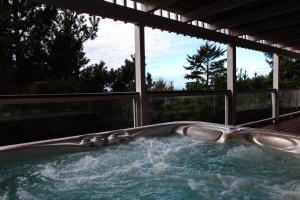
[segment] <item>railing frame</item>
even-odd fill
[[[276,90],[271,88],[266,88],[268,89],[258,89],[242,90],[237,90],[237,94],[252,94],[263,93],[272,92],[270,93],[276,92]]]
[[[139,118],[138,111],[140,104],[139,97],[139,93],[135,92],[115,92],[111,93],[110,92],[106,93],[88,93],[66,94],[41,94],[19,95],[0,95],[0,105],[25,105],[40,104],[61,103],[82,102],[101,101],[118,100],[133,99],[133,117],[134,121],[133,126],[138,128],[139,124],[138,119]]]
[[[133,99],[133,114],[134,122],[133,126],[136,127],[140,126],[141,116],[141,105],[140,96],[138,92],[108,92],[106,93],[89,93],[67,94],[40,94],[18,95],[0,95],[0,105],[21,105],[38,104],[61,103],[78,102],[97,101],[118,100]],[[146,100],[149,101],[149,98],[172,97],[184,97],[201,96],[224,95],[225,99],[227,99],[224,106],[229,108],[232,106],[231,95],[231,90],[203,90],[201,91],[164,91],[156,92],[148,91],[145,95]],[[270,93],[272,96],[272,117],[242,124],[237,125],[240,126],[250,126],[273,121],[273,123],[279,122],[278,120],[300,114],[300,111],[279,115],[278,103],[279,101],[278,90],[271,88],[269,89],[243,90],[236,91],[236,94],[249,94]],[[229,123],[228,113],[226,113],[230,111],[225,109],[225,124],[228,125]],[[281,90],[293,90],[295,89],[283,89]]]
[[[229,112],[229,110],[227,109],[226,108],[228,108],[232,105],[231,96],[231,91],[229,90],[203,90],[199,91],[168,91],[152,92],[148,92],[147,94],[147,98],[153,97],[151,98],[168,97],[180,97],[204,96],[220,95],[224,95],[225,99],[225,112],[224,114],[225,120],[225,125],[227,125],[231,122],[228,121],[230,120],[228,116],[229,116],[227,112]]]
[[[240,124],[237,126],[247,126],[256,125],[268,122],[271,122],[276,123],[278,120],[278,104],[278,93],[276,89],[272,88],[269,88],[265,89],[259,89],[243,90],[239,90],[238,89],[237,94],[262,94],[269,93],[271,94],[272,106],[272,117],[255,121]]]
[[[153,92],[149,92],[147,93],[147,97],[171,97],[192,96],[199,96],[220,95],[224,95],[225,97],[225,124],[228,125],[230,124],[230,115],[235,115],[236,117],[236,113],[228,113],[232,110],[231,107],[233,106],[231,90],[204,90],[200,91],[169,91]],[[278,103],[278,93],[276,89],[272,88],[268,88],[266,89],[262,89],[240,90],[236,90],[236,95],[239,94],[255,94],[270,93],[272,100],[272,117],[242,124],[237,125],[239,126],[247,126],[264,123],[267,122],[271,122],[276,123],[279,119],[283,117],[284,116],[279,116]],[[293,113],[298,115],[298,112]],[[273,102],[275,101],[276,103]]]
[[[300,113],[300,111],[297,111],[293,112],[284,114],[280,114],[280,111],[279,114],[278,118],[279,120],[281,119],[289,117],[294,117],[292,116],[299,115]],[[300,88],[284,88],[279,91],[291,91],[300,90]],[[279,96],[279,94],[277,95]],[[279,97],[277,98],[279,99]]]
[[[5,105],[16,104],[14,105],[23,104],[38,104],[57,103],[78,102],[91,101],[112,100],[120,100],[133,98],[132,99],[139,97],[137,92],[120,92],[112,93],[108,92],[106,93],[83,93],[61,94],[39,94],[17,95],[0,95],[0,105]]]
[[[300,114],[300,111],[297,111],[289,113],[284,114],[280,114],[279,109],[279,90],[275,89],[263,89],[261,90],[250,90],[238,91],[239,94],[259,93],[264,93],[268,91],[271,92],[272,96],[272,117],[270,118],[264,119],[237,125],[240,126],[249,126],[258,125],[264,123],[271,122],[276,123],[280,121],[282,119],[295,116]],[[293,90],[299,90],[300,88],[282,88],[284,89],[280,89],[280,91]]]
[[[147,92],[147,96],[150,97],[172,97],[189,96],[202,96],[219,95],[229,95],[230,93],[230,91],[228,90],[203,90],[199,91],[167,91],[151,92]]]

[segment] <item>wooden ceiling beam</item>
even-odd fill
[[[143,8],[142,6],[143,11],[148,12],[154,12],[154,11],[165,7],[171,5],[175,3],[180,0],[151,0],[153,1],[143,3]]]
[[[282,29],[283,31],[283,28],[299,24],[300,20],[300,12],[293,15],[288,16],[279,18],[266,20],[259,23],[254,23],[250,25],[245,25],[241,27],[236,27],[234,30],[241,34],[247,34],[255,36],[258,34],[270,31],[271,30],[278,29]]]
[[[182,14],[181,19],[182,22],[189,22],[195,20],[201,20],[205,21],[208,18],[219,13],[230,10],[231,9],[242,6],[251,2],[253,2],[256,0],[221,0],[219,1],[215,1],[215,2],[202,7],[198,8],[187,13]]]
[[[296,38],[295,38],[288,40],[283,40],[285,39],[279,40],[277,41],[281,44],[288,44],[286,45],[291,44],[299,43],[300,41],[300,37]]]
[[[297,42],[289,43],[281,43],[283,46],[290,47],[297,50],[300,50],[299,46],[300,48],[300,41],[295,41]]]
[[[239,15],[222,20],[211,23],[215,26],[215,29],[226,28],[231,28],[242,25],[262,20],[268,18],[280,15],[294,11],[299,10],[300,8],[300,1],[298,0],[284,0],[279,3],[265,7],[263,7],[254,11],[245,13],[246,14]]]
[[[273,29],[265,32],[257,33],[256,36],[257,37],[272,39],[273,38],[284,37],[295,34],[300,34],[300,21],[298,25],[291,26],[286,28]]]
[[[176,33],[198,38],[209,40],[226,44],[231,44],[240,47],[259,51],[275,53],[282,55],[298,58],[300,58],[300,54],[294,52],[279,48],[243,39],[220,33],[210,30],[174,20],[130,8],[108,2],[101,0],[72,0],[74,1],[66,0],[30,0],[38,3],[42,3],[66,9],[77,11],[80,13],[88,13],[92,15],[96,15],[113,19],[158,29]]]

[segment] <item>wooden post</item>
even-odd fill
[[[279,86],[279,79],[280,81],[279,71],[280,59],[279,55],[274,53],[273,56],[273,89],[275,89],[275,92],[272,92],[272,118],[274,118],[273,122],[276,123],[278,122],[279,116],[279,102],[278,98]]]
[[[225,124],[230,125],[236,125],[236,46],[228,43],[227,48],[227,88],[231,93],[225,97]]]
[[[138,126],[148,125],[148,114],[147,109],[148,103],[146,93],[146,89],[145,68],[145,39],[144,26],[136,25],[135,26],[135,71],[136,91],[139,93],[139,97],[137,107],[137,118]]]

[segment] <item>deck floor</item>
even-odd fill
[[[285,132],[296,134],[299,134],[300,136],[300,116],[296,116],[298,117],[290,118],[286,119],[276,124],[272,124],[261,126],[260,128]]]

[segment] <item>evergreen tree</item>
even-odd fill
[[[86,65],[88,61],[83,51],[83,43],[89,39],[93,39],[96,35],[99,19],[91,18],[93,23],[88,27],[85,17],[77,13],[27,1],[21,0],[2,0],[0,3],[0,33],[0,93],[2,94],[27,92],[33,88],[46,87],[48,81],[52,83],[54,79],[62,83],[62,80],[71,81],[67,79],[78,79],[80,68]]]
[[[237,90],[245,90],[250,89],[249,83],[251,80],[248,76],[246,69],[244,72],[242,68],[239,68],[241,69],[236,71],[238,71],[237,75],[236,79],[237,77],[236,84]]]
[[[131,91],[135,91],[135,60],[134,56],[131,56],[131,60],[127,59],[124,61],[124,65],[123,65],[119,68],[115,70],[112,69],[110,73],[110,75],[112,79],[111,87],[112,91],[119,92]]]
[[[92,26],[88,26],[85,16],[80,15],[76,12],[66,10],[57,14],[55,24],[51,28],[51,38],[48,44],[48,59],[49,69],[54,79],[60,79],[65,80],[72,79],[76,79],[79,77],[80,69],[84,67],[90,61],[85,57],[85,53],[83,51],[83,43],[89,39],[95,39],[98,28],[98,21],[96,18],[91,25]]]
[[[194,82],[187,82],[187,89],[199,86],[205,88],[213,88],[213,78],[225,77],[226,70],[224,66],[226,59],[220,58],[224,55],[225,51],[213,43],[206,42],[205,44],[201,46],[197,51],[197,53],[191,56],[189,54],[187,57],[187,61],[189,62],[189,66],[185,66],[183,67],[191,73],[185,75],[185,79],[192,80]]]
[[[280,87],[283,88],[295,88],[300,87],[300,60],[284,56],[281,56],[280,59],[279,76],[280,74]],[[273,54],[269,53],[265,53],[266,61],[269,65],[272,69],[273,67]],[[272,70],[268,77],[268,79],[272,80],[273,74],[273,70]]]
[[[117,92],[123,92],[134,91],[136,90],[135,85],[135,58],[132,54],[131,59],[126,59],[121,67],[115,70],[111,68],[110,75],[111,80],[110,84],[110,87],[112,91]],[[154,84],[152,77],[150,73],[146,73],[146,89],[149,90]]]
[[[79,81],[79,91],[82,92],[90,92],[94,93],[101,92],[107,92],[109,87],[110,87],[110,82],[111,80],[109,72],[103,61],[102,60],[99,64],[95,64],[90,66],[86,68],[80,72]]]
[[[152,87],[153,87],[155,83],[153,82],[152,75],[149,73],[147,73],[146,77],[146,81],[147,91],[150,91]]]
[[[9,93],[13,90],[16,90],[21,93],[31,82],[40,79],[43,73],[42,71],[46,68],[46,44],[50,34],[50,29],[54,20],[56,19],[57,10],[52,7],[47,7],[27,1],[19,0],[2,0],[0,7],[0,19],[1,29],[0,44],[1,78],[0,93]]]
[[[164,81],[164,80],[160,78],[160,80],[159,78],[156,82],[155,80],[152,86],[150,89],[150,91],[174,91],[174,85],[172,81],[170,82]]]

